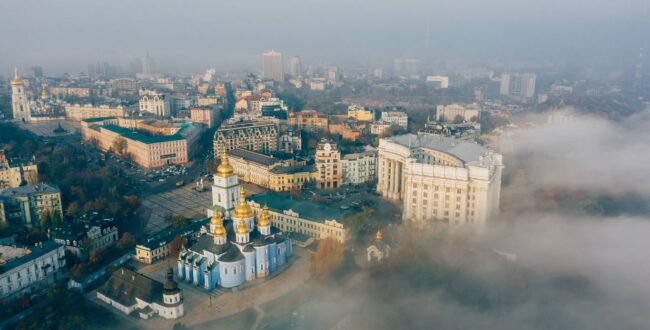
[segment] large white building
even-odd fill
[[[475,143],[424,133],[417,134],[408,134],[381,139],[379,146],[378,178],[377,191],[387,198],[403,201],[403,218],[407,221],[425,225],[437,220],[451,224],[466,223],[484,223],[499,210],[501,179],[503,167],[502,156]]]
[[[501,75],[500,88],[500,94],[516,98],[531,98],[535,95],[536,79],[536,74],[518,73],[504,73]]]
[[[43,288],[63,278],[66,271],[65,262],[65,252],[63,246],[49,241],[35,247],[26,247],[4,246],[0,245],[0,299],[7,300],[12,300],[27,295],[43,292]]]
[[[272,80],[277,81],[284,81],[283,57],[281,53],[271,50],[272,51],[263,54],[263,70],[262,75],[264,79]]]
[[[443,105],[437,105],[436,110],[436,121],[441,122],[453,122],[457,117],[461,117],[464,121],[469,122],[471,121],[478,122],[481,110],[480,106],[477,104],[461,104],[453,103],[455,104]]]
[[[12,97],[12,106],[13,120],[25,122],[30,121],[31,117],[30,103],[27,98],[24,82],[19,75],[17,67],[14,72],[14,77],[11,81]]]
[[[361,153],[349,154],[343,156],[341,160],[341,168],[342,184],[360,184],[374,181],[377,177],[377,150],[372,150]]]
[[[140,112],[146,112],[165,117],[171,115],[171,106],[169,96],[161,92],[154,91],[150,90],[144,90],[140,92],[139,108]]]

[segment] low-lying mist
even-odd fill
[[[519,133],[505,156],[508,167],[502,193],[502,214],[482,228],[471,227],[443,228],[429,232],[414,231],[405,226],[396,235],[398,243],[389,261],[371,268],[353,289],[349,288],[336,304],[322,302],[318,312],[345,316],[339,325],[343,328],[376,329],[649,329],[650,320],[646,313],[650,308],[650,256],[649,250],[650,217],[647,206],[650,201],[649,153],[650,139],[650,116],[645,112],[620,122],[612,122],[590,117],[575,117],[572,121],[557,125],[546,125]],[[632,207],[628,202],[629,198],[635,201]]]

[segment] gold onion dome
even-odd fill
[[[223,222],[219,212],[215,211],[212,218],[211,219],[210,224],[215,226],[215,228],[213,234],[215,236],[225,236],[226,234],[226,230],[224,226],[223,227]]]
[[[378,230],[376,234],[375,240],[377,241],[381,241],[383,239],[382,234],[380,230]]]
[[[247,204],[246,199],[246,195],[243,187],[241,187],[240,190],[240,199],[239,204],[235,206],[234,213],[233,211],[232,217],[240,219],[244,219],[249,218],[253,216],[253,212],[251,207]]]
[[[236,233],[239,234],[247,234],[249,233],[249,229],[248,226],[244,220],[242,219],[239,223],[236,229]]]
[[[258,222],[258,226],[262,227],[266,227],[270,225],[269,216],[270,218],[269,213],[268,206],[265,205],[262,210],[261,214],[260,214]]]
[[[226,152],[224,148],[224,152],[222,153],[221,160],[216,172],[217,176],[223,177],[227,177],[233,174],[234,173],[234,169],[229,163],[228,157]]]

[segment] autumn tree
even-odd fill
[[[182,247],[183,246],[187,244],[187,239],[179,235],[174,238],[170,244],[170,255],[173,257],[178,256],[179,253]]]
[[[340,269],[343,264],[343,255],[344,249],[342,244],[333,238],[325,238],[327,239],[321,240],[315,253],[311,255],[311,272],[318,278],[322,280],[327,278],[334,272]]]
[[[122,236],[122,237],[118,242],[118,246],[120,249],[125,250],[131,249],[136,246],[136,241],[132,234],[128,232],[125,232]]]
[[[123,155],[125,151],[127,146],[127,142],[124,138],[120,137],[119,137],[112,141],[112,148],[115,153],[119,155]]]

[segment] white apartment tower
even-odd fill
[[[271,50],[271,51],[263,54],[263,70],[262,75],[264,79],[272,80],[277,81],[284,81],[283,57],[281,53]]]
[[[536,74],[518,73],[504,73],[501,75],[500,88],[500,94],[516,98],[532,98],[535,94],[536,78]]]
[[[24,81],[20,78],[17,67],[14,71],[14,77],[11,81],[12,95],[12,111],[14,120],[19,121],[25,122],[31,120],[31,114],[28,100],[25,91],[25,86]]]

